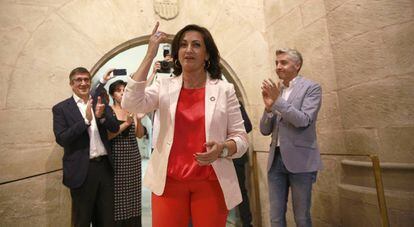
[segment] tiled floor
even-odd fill
[[[151,227],[151,193],[148,188],[143,187],[142,190],[142,226],[145,227]],[[236,225],[231,223],[235,223],[236,215],[234,211],[232,210],[229,215],[228,220],[226,227],[235,227]],[[142,174],[143,176],[145,172],[148,164],[148,159],[143,159],[142,164]]]

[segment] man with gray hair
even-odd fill
[[[310,211],[312,185],[316,180],[317,171],[323,169],[316,139],[316,125],[317,115],[321,105],[321,88],[319,84],[304,78],[298,74],[303,62],[301,54],[297,50],[291,49],[278,49],[276,53],[276,72],[282,83],[276,84],[272,79],[264,80],[262,84],[262,95],[265,106],[265,110],[260,122],[260,130],[263,135],[271,135],[272,139],[270,147],[268,166],[268,180],[270,208],[271,227],[286,226],[286,220],[285,216],[289,191],[291,188],[294,217],[297,226],[312,226]]]

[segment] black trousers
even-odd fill
[[[114,194],[113,171],[111,166],[107,157],[105,157],[98,161],[90,161],[87,176],[81,187],[75,189],[71,189],[72,205],[72,222],[75,227],[90,227],[90,222],[95,227],[110,227],[114,226]]]
[[[234,162],[234,164],[241,191],[243,201],[237,206],[239,210],[240,217],[242,221],[243,227],[247,227],[251,226],[252,218],[249,202],[248,193],[246,189],[245,182],[245,161],[244,163],[240,163]]]

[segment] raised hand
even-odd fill
[[[112,77],[113,79],[113,75],[112,73],[114,70],[114,68],[112,68],[108,70],[103,77],[103,79],[105,82],[109,81]]]
[[[158,51],[159,45],[160,43],[165,42],[167,41],[167,37],[166,33],[163,32],[158,30],[159,24],[159,22],[157,22],[151,34],[151,36],[149,40],[147,52],[148,57],[154,58],[156,55]]]
[[[87,103],[85,115],[86,119],[90,122],[91,122],[93,118],[92,117],[92,105],[93,99],[89,99]]]
[[[104,112],[105,104],[103,104],[100,96],[98,96],[97,103],[95,107],[95,116],[96,118],[100,118],[102,117]]]
[[[270,112],[273,105],[276,99],[279,97],[280,93],[280,86],[276,84],[273,80],[269,79],[268,80],[264,80],[262,83],[262,88],[261,86],[262,91],[262,95],[265,106],[265,109]]]

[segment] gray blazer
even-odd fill
[[[310,172],[316,171],[322,169],[322,164],[316,138],[316,125],[317,115],[321,105],[321,89],[320,85],[298,75],[296,81],[290,96],[286,102],[280,95],[275,102],[272,108],[272,115],[264,112],[260,122],[260,130],[263,135],[268,135],[272,134],[272,138],[268,162],[268,172],[274,159],[278,136],[280,137],[280,151],[283,162],[288,170],[293,173]]]

